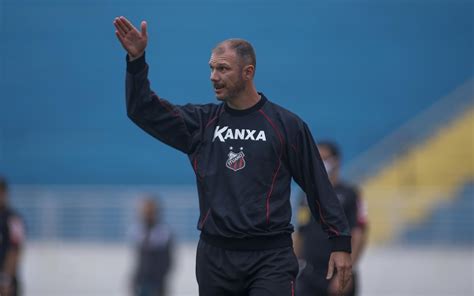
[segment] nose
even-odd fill
[[[216,82],[220,79],[218,79],[218,75],[217,75],[215,70],[211,70],[210,79],[212,82]]]

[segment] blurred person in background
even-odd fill
[[[20,284],[17,274],[19,265],[21,258],[21,251],[25,237],[23,219],[8,205],[8,182],[0,175],[0,269],[0,296],[15,296],[20,295]]]
[[[303,197],[300,202],[300,207],[298,211],[298,230],[294,233],[295,247],[295,252],[300,260],[300,273],[297,282],[297,296],[312,296],[316,295],[321,296],[329,296],[338,295],[334,281],[326,279],[327,269],[327,261],[330,255],[331,247],[326,233],[322,231],[318,223],[311,216],[306,199]],[[357,295],[357,265],[362,252],[364,250],[367,239],[367,212],[359,193],[359,189],[342,181],[340,177],[341,156],[339,147],[333,142],[327,141],[323,141],[318,143],[318,148],[330,180],[347,217],[351,231],[353,277],[351,281],[344,291],[343,296],[352,296]]]
[[[134,243],[137,257],[136,264],[132,279],[132,295],[137,296],[163,296],[167,295],[166,291],[167,285],[167,277],[171,268],[173,247],[173,242],[172,233],[168,226],[162,223],[161,208],[156,198],[150,197],[146,197],[143,201],[140,209],[139,222],[132,230],[130,234]]]

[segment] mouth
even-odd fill
[[[224,85],[218,84],[214,84],[214,90],[216,93],[221,91],[224,87]]]

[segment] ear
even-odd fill
[[[336,158],[334,160],[334,167],[338,169],[340,168],[340,160]]]
[[[254,76],[255,71],[255,67],[252,65],[248,65],[243,68],[243,75],[245,80],[252,80]]]

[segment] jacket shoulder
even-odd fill
[[[299,128],[307,124],[298,116],[298,115],[284,107],[276,103],[269,101],[268,108],[269,112],[280,120],[282,121],[286,128],[290,128],[292,127]]]
[[[204,114],[212,115],[219,112],[219,110],[221,110],[223,106],[222,104],[209,103],[205,104],[197,104],[189,103],[184,105],[180,106],[183,110],[190,112],[196,112]]]

